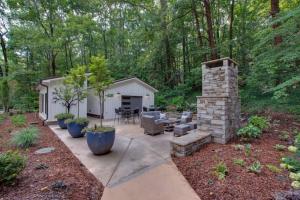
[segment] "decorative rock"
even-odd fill
[[[50,153],[56,149],[53,147],[45,147],[47,148],[42,148],[37,150],[37,151],[34,152],[34,154],[45,154]]]
[[[45,169],[49,168],[48,165],[45,164],[45,163],[41,163],[39,164],[34,168],[37,170]]]
[[[295,190],[293,191],[288,191],[282,192],[278,192],[273,195],[275,200],[299,200],[300,198],[300,190]]]
[[[67,185],[61,180],[57,180],[59,181],[54,182],[51,187],[52,187],[53,191],[54,190],[66,189],[67,187]]]

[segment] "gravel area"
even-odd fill
[[[244,150],[235,150],[235,144],[244,144],[237,139],[226,145],[216,144],[209,144],[198,152],[191,156],[184,158],[172,158],[177,166],[201,199],[209,200],[210,199],[230,200],[235,199],[241,200],[248,199],[273,199],[275,192],[290,190],[290,186],[291,182],[288,177],[288,172],[284,170],[278,173],[270,171],[266,165],[272,164],[279,167],[281,157],[285,155],[289,154],[287,150],[283,151],[278,151],[273,147],[277,144],[282,144],[287,146],[292,143],[293,139],[292,133],[294,129],[300,130],[300,123],[295,121],[292,116],[286,115],[279,113],[264,113],[271,121],[272,126],[268,130],[264,132],[261,138],[251,142],[252,148],[250,156],[246,156]],[[219,180],[214,172],[215,166],[221,161],[226,163],[229,172],[224,180]],[[247,168],[258,159],[263,166],[261,173],[259,174],[250,173]],[[290,139],[287,141],[282,141],[279,136],[284,131],[290,132]],[[232,159],[242,159],[246,162],[244,167],[234,164]]]
[[[26,150],[20,150],[21,153],[27,157],[27,166],[19,176],[13,185],[8,186],[0,185],[0,200],[31,199],[29,200],[52,199],[76,199],[80,200],[89,199],[101,199],[104,188],[100,182],[91,174],[69,150],[47,126],[42,126],[42,122],[37,118],[35,114],[26,114],[28,125],[33,122],[37,122],[36,126],[40,129],[40,137],[36,145]],[[0,126],[0,152],[4,152],[11,149],[15,148],[8,144],[12,134],[20,128],[13,127],[9,119],[6,119]],[[34,154],[35,151],[45,147],[54,147],[55,151],[45,154]]]

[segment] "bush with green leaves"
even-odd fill
[[[87,125],[89,122],[87,118],[77,118],[73,119],[68,119],[64,122],[68,124],[71,123],[75,123],[81,125]]]
[[[26,159],[16,151],[7,151],[9,152],[0,153],[0,183],[8,184],[13,182],[15,179],[19,174],[25,167],[26,163]]]
[[[273,147],[278,151],[283,151],[287,148],[286,147],[285,145],[277,144]]]
[[[11,121],[14,126],[21,127],[26,125],[26,119],[25,115],[22,115],[18,114],[20,115],[15,115],[11,117]]]
[[[259,116],[255,115],[256,116],[251,116],[249,120],[249,124],[250,124],[260,129],[260,130],[264,130],[264,129],[268,128],[269,124],[268,120],[264,117]]]
[[[248,124],[248,125],[240,129],[237,134],[238,136],[244,139],[251,139],[260,137],[260,136],[262,132],[259,128],[251,124]]]
[[[55,115],[55,118],[58,120],[73,119],[74,117],[74,115],[70,113],[62,113]]]
[[[279,135],[279,139],[282,141],[288,141],[290,138],[289,133],[286,131],[285,131],[281,132],[281,134]]]
[[[252,145],[250,144],[245,144],[245,154],[246,156],[250,156],[251,155],[251,151]]]
[[[215,166],[214,171],[215,169],[215,174],[216,174],[219,180],[221,180],[225,179],[226,175],[228,175],[228,170],[227,166],[224,162],[220,162]]]
[[[300,161],[293,157],[284,157],[281,160],[281,164],[279,165],[283,168],[287,169],[292,172],[297,172],[299,171],[300,173]]]
[[[258,174],[261,173],[262,167],[261,163],[259,161],[255,161],[253,164],[248,167],[248,171],[251,172]]]
[[[35,127],[27,127],[29,128],[25,128],[19,131],[15,134],[13,136],[11,140],[11,143],[16,146],[22,148],[27,148],[35,144],[39,136],[39,130]]]
[[[3,123],[6,118],[6,115],[4,114],[0,114],[0,124]]]
[[[242,159],[233,159],[233,163],[242,167],[245,165],[245,161]]]

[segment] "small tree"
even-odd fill
[[[96,57],[91,57],[90,72],[91,74],[88,79],[90,84],[94,89],[96,93],[96,94],[99,98],[100,114],[100,127],[103,127],[102,121],[103,117],[104,109],[104,92],[107,87],[112,83],[112,78],[109,70],[108,70],[106,61],[104,57],[105,56],[100,56]]]
[[[53,93],[53,102],[55,103],[59,103],[65,107],[68,114],[70,113],[70,110],[72,106],[76,105],[77,98],[77,94],[69,87],[71,86],[63,86],[65,87],[55,88],[55,91]]]
[[[86,67],[84,66],[78,66],[76,67],[71,69],[69,74],[67,75],[65,79],[65,83],[70,87],[71,87],[75,95],[76,93],[77,107],[78,111],[77,114],[78,119],[79,117],[79,105],[82,100],[86,98],[87,94],[86,90],[84,87],[84,86],[86,79]]]

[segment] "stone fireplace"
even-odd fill
[[[199,130],[210,133],[212,137],[213,142],[225,144],[236,135],[236,133],[240,126],[240,100],[238,92],[238,70],[237,63],[229,58],[223,58],[217,60],[209,61],[202,64],[202,96],[197,97],[197,117]]]

